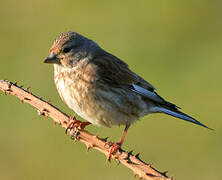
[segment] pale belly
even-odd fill
[[[144,102],[139,95],[127,89],[121,88],[113,88],[103,84],[97,84],[96,77],[94,73],[93,68],[89,65],[85,68],[77,67],[72,69],[68,69],[62,68],[58,65],[54,65],[55,83],[60,96],[67,105],[80,116],[84,119],[96,125],[101,126],[111,127],[113,125],[129,125],[136,121],[141,117],[149,113],[148,106],[147,102]]]

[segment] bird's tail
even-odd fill
[[[165,107],[155,106],[157,107],[154,107],[150,110],[153,112],[158,112],[167,114],[181,119],[195,124],[202,126],[209,129],[214,130],[210,128],[200,122],[188,115],[176,109],[172,109]]]

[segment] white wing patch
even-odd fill
[[[163,99],[154,92],[148,90],[137,85],[133,84],[133,86],[132,84],[133,88],[132,90],[137,93],[144,96],[144,97],[148,97],[147,98],[152,100],[156,102],[163,103],[164,101]]]

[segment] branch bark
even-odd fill
[[[48,102],[34,95],[30,92],[28,88],[26,89],[17,85],[17,83],[13,83],[9,81],[5,80],[0,80],[0,90],[6,94],[4,95],[10,94],[15,96],[19,98],[22,102],[27,103],[37,108],[38,114],[43,116],[50,117],[55,121],[53,122],[60,124],[64,128],[66,128],[70,120],[69,116]],[[149,164],[143,161],[139,158],[139,154],[133,156],[132,152],[128,152],[121,149],[114,154],[116,155],[112,157],[117,160],[124,165],[133,171],[135,177],[138,175],[140,179],[153,180],[171,180],[174,178],[168,178],[165,172],[162,173],[154,168]],[[93,135],[88,132],[84,130],[80,130],[76,131],[70,130],[69,134],[72,139],[73,137],[86,145],[87,149],[94,148],[102,153],[107,157],[109,153],[109,147],[107,147],[107,138],[103,139]]]

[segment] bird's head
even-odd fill
[[[100,50],[100,47],[93,41],[75,32],[74,32],[68,31],[70,32],[65,32],[61,34],[58,38],[56,38],[52,45],[50,49],[50,55],[45,59],[44,63],[50,63],[59,65],[66,68],[70,68],[74,67],[76,63],[85,58],[89,58],[90,59],[94,57],[96,53]]]

